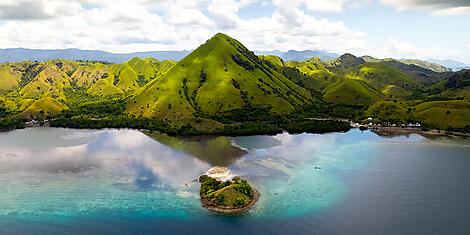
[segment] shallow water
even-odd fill
[[[228,234],[301,234],[324,233],[347,234],[420,234],[467,234],[470,230],[470,188],[470,143],[468,139],[447,137],[428,139],[416,134],[387,138],[356,130],[345,133],[262,136],[211,139],[206,137],[180,140],[172,137],[155,136],[131,130],[83,130],[44,128],[34,128],[0,133],[0,233],[42,234],[47,233],[81,234],[86,233],[145,233],[202,234],[223,231]],[[261,194],[260,200],[250,213],[242,217],[222,217],[207,212],[199,203],[197,177],[215,164],[227,166],[235,175],[246,177]]]

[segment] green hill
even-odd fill
[[[387,97],[391,98],[402,97],[406,97],[412,95],[412,92],[408,91],[401,87],[394,85],[388,85],[388,86],[383,89],[382,88],[382,93],[386,95]]]
[[[435,63],[431,63],[426,61],[409,59],[398,60],[405,64],[411,65],[415,65],[419,67],[431,70],[435,72],[441,73],[446,72],[451,72],[452,70],[441,65]]]
[[[452,74],[446,79],[428,88],[426,91],[430,93],[430,97],[436,98],[453,99],[462,99],[470,102],[470,70],[462,70]]]
[[[0,118],[2,118],[10,116],[16,114],[18,110],[17,109],[17,104],[13,101],[0,97]]]
[[[239,42],[234,39],[219,33],[191,53],[180,61],[161,77],[155,79],[149,83],[132,98],[127,108],[128,113],[144,117],[175,118],[194,117],[195,113],[207,115],[216,115],[228,112],[235,109],[239,109],[248,105],[253,106],[272,107],[271,113],[289,113],[296,107],[306,104],[311,99],[308,91],[300,87],[273,69],[263,64],[261,60]]]
[[[338,70],[351,68],[366,63],[365,59],[359,58],[349,53],[346,53],[334,60],[330,61],[324,62],[326,68],[327,68],[331,71],[338,71]]]
[[[421,84],[426,86],[430,86],[440,82],[444,80],[449,77],[450,72],[444,67],[439,67],[440,65],[435,64],[437,66],[436,69],[432,63],[428,66],[425,64],[428,62],[421,61],[422,63],[419,61],[409,60],[396,60],[391,58],[383,59],[379,59],[368,56],[364,56],[360,58],[362,58],[367,62],[381,63],[387,65],[396,69],[407,76],[411,78],[415,81]]]
[[[71,76],[71,77],[78,86],[83,87],[89,87],[93,85],[101,79],[105,79],[110,80],[112,84],[112,78],[110,78],[110,71],[107,65],[100,63],[94,63],[82,62],[84,63],[79,63],[79,67],[75,70]]]
[[[412,65],[408,68],[417,67],[438,73],[440,73],[451,72],[452,70],[441,65],[435,63],[431,63],[426,61],[413,59],[404,59],[396,60],[391,58],[381,59],[376,58],[369,56],[362,56],[361,58],[368,62],[384,63],[395,62],[400,63],[404,65]]]
[[[88,93],[97,96],[109,96],[121,94],[125,93],[122,90],[110,83],[105,79],[100,79],[91,87],[87,90]]]
[[[345,79],[344,81],[338,82],[327,87],[323,96],[326,101],[332,103],[348,105],[367,106],[375,102],[384,99],[383,94],[378,91],[365,82],[360,80],[354,79]]]
[[[272,68],[278,70],[276,71],[281,71],[284,67],[288,66],[288,63],[287,63],[281,58],[279,56],[271,55],[263,56],[265,55],[259,55],[258,58],[265,61],[269,62],[269,66]]]
[[[431,124],[434,128],[446,129],[450,127],[461,128],[466,126],[470,126],[470,103],[465,101],[434,101],[432,102],[425,102],[415,106],[414,109],[416,113],[416,117],[422,119],[424,123]]]
[[[448,88],[459,88],[466,87],[470,86],[470,70],[462,70],[458,72],[449,77],[446,82],[445,86]]]
[[[404,106],[394,102],[390,101],[379,101],[370,106],[369,109],[365,113],[366,116],[374,118],[374,121],[383,122],[381,123],[388,122],[396,124],[406,123],[406,120],[411,118],[411,115]]]
[[[55,99],[49,97],[45,97],[36,101],[22,113],[21,112],[20,116],[28,118],[37,119],[44,119],[49,117],[53,117],[57,115],[63,110],[68,108],[67,106],[61,103]]]
[[[15,69],[7,63],[8,64],[4,64],[0,65],[0,90],[11,90],[19,85],[19,83],[21,79],[21,72]]]
[[[345,76],[346,78],[362,80],[367,82],[379,90],[385,89],[388,85],[394,85],[402,88],[406,90],[416,89],[417,84],[413,80],[392,67],[379,63],[367,63],[349,69]]]
[[[53,63],[48,62],[43,65],[43,69],[34,79],[21,89],[20,94],[24,97],[28,98],[47,97],[66,99],[63,93],[64,88],[70,88],[70,78],[67,74],[62,71]]]
[[[419,112],[424,111],[428,109],[434,108],[451,109],[469,109],[470,111],[470,103],[468,102],[457,100],[453,100],[455,101],[440,101],[424,102],[415,106],[415,111]]]
[[[303,79],[299,79],[293,80],[298,84],[308,89],[321,91],[326,88],[330,84],[339,81],[339,76],[331,72],[325,67],[323,62],[317,57],[305,61],[299,62],[295,61],[291,61],[286,65],[296,69],[302,73],[308,75],[307,77],[300,77]]]

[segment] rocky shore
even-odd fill
[[[237,207],[229,206],[221,206],[209,201],[202,197],[201,196],[201,201],[204,207],[210,211],[216,213],[227,215],[235,215],[242,214],[250,210],[256,203],[260,196],[260,195],[255,189],[253,192],[253,197],[249,203],[245,205]]]

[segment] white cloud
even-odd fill
[[[470,14],[470,7],[456,7],[454,8],[450,8],[435,10],[431,13],[433,13],[433,15],[442,16],[459,15],[461,15]]]
[[[416,46],[406,42],[402,42],[397,40],[393,38],[390,38],[380,45],[365,47],[361,50],[354,52],[358,55],[370,55],[377,58],[391,58],[400,59],[404,58],[411,59],[420,59],[425,60],[430,58],[439,59],[449,59],[449,58],[466,60],[462,56],[461,51],[452,49],[439,47],[431,48],[420,48]]]
[[[117,52],[193,49],[219,31],[225,32],[240,40],[252,49],[331,49],[344,50],[363,45],[364,33],[349,30],[342,22],[332,22],[326,19],[318,19],[308,14],[303,10],[340,11],[345,0],[339,0],[323,4],[314,4],[310,1],[298,0],[287,1],[283,0],[274,0],[276,11],[272,16],[245,20],[237,16],[240,9],[258,1],[256,0],[199,0],[195,1],[177,0],[137,0],[132,2],[120,0],[70,0],[35,0],[39,7],[38,12],[45,12],[41,20],[23,20],[18,17],[7,20],[5,24],[0,26],[0,46],[5,47],[53,48],[67,48],[96,49]],[[22,12],[25,18],[33,18],[27,10]],[[10,6],[17,3],[12,0],[6,0]],[[67,7],[64,15],[60,9]]]
[[[222,31],[237,39],[253,50],[312,50],[317,49],[340,53],[349,52],[385,57],[419,57],[441,50],[448,54],[455,51],[439,48],[427,51],[417,49],[406,43],[389,40],[386,45],[367,45],[367,33],[350,29],[344,22],[315,17],[314,11],[340,12],[348,8],[361,6],[371,0],[333,0],[329,1],[285,0],[199,0],[192,1],[182,0],[138,0],[132,1],[114,0],[0,0],[0,15],[5,23],[0,25],[0,45],[5,48],[16,47],[51,49],[69,48],[94,49],[115,52],[123,52],[194,49],[217,32]],[[396,6],[401,10],[419,7],[434,7],[435,14],[458,14],[452,10],[462,4],[438,4],[430,0],[380,0],[384,3]],[[241,19],[238,14],[239,10],[257,2],[275,8],[272,15],[257,18]],[[458,8],[463,12],[467,10]]]
[[[259,50],[279,49],[283,50],[292,49],[300,50],[315,49],[346,51],[358,46],[366,46],[363,40],[367,35],[363,32],[355,31],[348,29],[346,25],[340,21],[332,22],[327,19],[318,19],[308,14],[300,8],[299,4],[292,3],[291,1],[279,0],[272,3],[277,7],[271,18],[267,17],[249,20],[241,20],[238,28],[232,31],[235,37],[241,40],[250,48],[255,48]]]
[[[313,1],[309,0],[273,0],[273,4],[283,9],[291,8],[297,8],[300,6],[305,6],[306,9],[310,11],[329,12],[342,12],[344,4],[350,1],[348,0],[317,0]]]
[[[241,1],[233,0],[212,0],[207,9],[213,18],[216,24],[219,29],[227,29],[234,28],[240,23],[240,19],[238,16],[238,11],[240,8],[256,2],[258,0],[239,0]]]
[[[59,15],[66,15],[75,14],[77,7],[81,7],[78,3],[74,2],[70,2],[68,3],[64,1],[56,0],[45,1],[41,0],[2,0],[0,3],[0,19],[7,20],[27,20],[44,19],[53,18]]]
[[[314,11],[333,12],[341,12],[343,9],[343,5],[348,1],[346,0],[321,0],[311,1],[305,0],[303,2],[308,10]]]
[[[444,16],[453,15],[470,14],[470,1],[466,0],[380,0],[381,3],[393,6],[400,11],[405,10],[430,10],[433,15]]]

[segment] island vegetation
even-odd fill
[[[199,176],[199,182],[201,185],[200,191],[201,201],[206,208],[210,211],[225,214],[230,214],[230,215],[242,213],[247,211],[255,204],[260,194],[254,189],[250,185],[246,180],[239,177],[234,177],[233,179],[222,182],[206,175]]]

